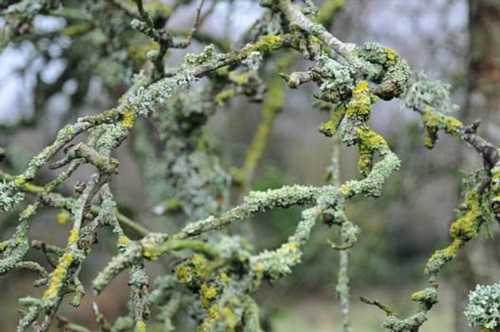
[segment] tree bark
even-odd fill
[[[469,44],[467,76],[467,90],[466,103],[462,116],[465,121],[470,122],[481,117],[482,121],[481,130],[486,138],[497,143],[500,139],[500,0],[468,0],[469,8]],[[478,283],[488,283],[494,281],[487,278],[495,275],[494,270],[498,268],[500,260],[495,253],[500,250],[500,241],[497,233],[496,240],[481,241],[470,247],[470,250],[460,256],[457,261],[456,278],[454,278],[453,287],[455,299],[454,309],[455,313],[455,332],[468,332],[473,330],[469,328],[463,313],[464,306],[467,299],[467,293]],[[469,168],[470,164],[465,157],[467,148],[461,148],[461,163],[464,168]],[[474,262],[477,256],[485,257],[479,262]],[[481,264],[485,262],[487,266],[477,266]]]
[[[469,0],[469,23],[470,43],[469,64],[468,73],[469,79],[468,108],[471,116],[483,118],[483,128],[486,132],[486,136],[494,142],[500,140],[500,133],[499,129],[500,123],[500,2],[497,0]]]

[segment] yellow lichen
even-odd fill
[[[369,91],[369,85],[367,81],[360,81],[357,85],[352,91],[353,95],[356,95],[363,94]]]
[[[386,53],[387,60],[386,64],[390,66],[395,64],[399,56],[395,50],[391,48],[384,48],[384,52]]]
[[[454,135],[458,134],[460,129],[463,127],[463,123],[459,120],[453,117],[448,116],[444,116],[444,119],[445,129],[447,133]]]
[[[135,332],[146,332],[147,328],[146,330],[146,325],[144,321],[143,320],[139,320],[139,322],[138,320],[135,326]]]
[[[346,112],[346,108],[345,105],[341,104],[341,105],[331,112],[330,119],[321,125],[320,129],[320,132],[329,137],[334,136],[340,123],[344,117]]]
[[[122,118],[121,122],[122,126],[128,129],[134,128],[133,127],[135,123],[136,117],[135,111],[131,109],[127,110],[122,113]]]
[[[206,258],[201,255],[197,254],[196,254],[192,256],[192,261],[197,270],[203,270],[205,267],[206,269],[207,262]]]
[[[25,181],[21,186],[23,190],[33,193],[41,193],[45,192],[45,188],[34,184],[29,182]]]
[[[426,295],[426,294],[425,290],[420,291],[416,292],[411,295],[411,300],[417,302],[419,302],[425,299]]]
[[[67,224],[70,219],[71,216],[70,213],[65,210],[61,210],[56,216],[56,222],[61,225],[63,225]]]
[[[149,260],[154,261],[158,259],[161,256],[162,252],[158,247],[152,244],[148,243],[143,243],[142,246],[142,253],[143,257]]]
[[[440,271],[444,264],[451,260],[455,258],[460,248],[461,248],[464,242],[460,239],[456,239],[447,247],[443,249],[436,250],[429,259],[426,265],[426,272],[429,274],[435,274]]]
[[[438,271],[444,263],[455,258],[458,252],[465,242],[477,236],[481,225],[481,214],[477,192],[469,192],[466,198],[467,212],[459,218],[450,226],[450,234],[452,241],[450,245],[443,249],[436,251],[429,260],[427,265],[429,270]]]
[[[338,192],[344,196],[346,196],[350,195],[351,191],[351,188],[346,184],[344,184],[340,186],[338,190],[340,191]]]
[[[464,244],[462,239],[454,239],[450,245],[443,250],[443,254],[445,258],[450,259],[454,258],[457,254],[459,250],[462,246]]]
[[[237,326],[239,323],[239,319],[232,308],[228,307],[224,307],[222,310],[222,314],[224,321],[226,324],[226,329],[229,329],[229,331],[233,331]]]
[[[469,240],[476,237],[478,235],[482,220],[481,217],[482,214],[480,205],[479,196],[477,192],[473,191],[467,194],[465,201],[467,209],[466,213],[460,217],[451,225],[450,230],[450,236],[454,239],[458,238],[466,240]]]
[[[373,150],[379,150],[387,148],[387,143],[383,137],[367,127],[359,127],[361,128],[357,128],[357,132],[359,140],[360,140],[361,144],[365,145],[368,149]]]
[[[436,132],[439,130],[443,130],[447,133],[451,135],[458,135],[463,127],[463,123],[456,118],[444,115],[435,111],[429,106],[422,114],[422,119],[424,124],[426,128],[429,132]],[[433,146],[433,142],[432,136],[425,139],[432,140],[432,142],[427,142],[426,146]]]
[[[68,239],[68,245],[71,245],[76,244],[79,238],[79,230],[75,228],[73,228],[70,232]]]
[[[293,252],[298,250],[299,246],[296,242],[292,242],[284,244],[284,249],[288,252]]]
[[[245,57],[252,53],[257,51],[267,53],[271,52],[281,47],[283,40],[282,36],[274,35],[268,35],[260,38],[257,42],[246,47],[242,51],[242,55]]]
[[[353,90],[351,99],[347,105],[346,110],[346,115],[350,118],[358,118],[367,119],[371,112],[372,99],[371,96],[368,83],[367,81],[360,81]]]
[[[210,267],[206,258],[201,255],[194,254],[191,259],[186,261],[182,263],[176,267],[176,276],[179,281],[184,284],[189,284],[193,286],[200,285],[206,278],[211,271]]]
[[[188,266],[184,265],[180,265],[176,268],[175,272],[177,280],[182,284],[187,284],[191,282],[193,278],[193,273],[192,269]]]
[[[57,266],[52,273],[49,285],[48,287],[42,296],[43,300],[49,301],[57,297],[59,292],[65,281],[70,267],[74,260],[73,254],[69,253],[65,253],[60,258]]]
[[[213,299],[214,299],[218,296],[218,291],[216,287],[205,283],[201,287],[201,299],[202,305],[206,308],[208,308]]]
[[[256,264],[254,268],[255,272],[260,273],[262,273],[263,272],[265,267],[264,266],[263,264],[259,262],[259,263]]]
[[[16,178],[15,176],[14,183],[19,186],[20,186],[24,185],[27,181],[27,179],[23,176],[17,176]]]
[[[383,137],[372,130],[366,126],[361,127],[357,128],[357,132],[359,141],[359,152],[358,167],[362,175],[366,176],[370,172],[372,167],[373,159],[375,152],[384,153],[388,148],[387,143]]]
[[[371,171],[373,163],[373,151],[369,149],[364,145],[360,145],[359,148],[358,168],[360,172],[363,176],[365,176]]]
[[[213,319],[216,320],[220,318],[220,309],[218,305],[212,305],[208,310],[208,316]]]
[[[227,274],[228,273],[222,272],[221,272],[219,276],[220,280],[226,285],[230,283],[231,279]]]
[[[425,126],[430,127],[436,128],[439,126],[440,122],[439,114],[435,112],[429,107],[424,111],[422,115],[422,119],[424,123]]]
[[[117,240],[117,244],[120,246],[127,246],[129,244],[130,240],[127,236],[123,235],[120,235]]]

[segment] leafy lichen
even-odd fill
[[[10,182],[2,181],[0,183],[0,210],[4,212],[10,211],[18,204],[23,201],[25,196],[18,188],[20,181],[17,181],[15,184]]]
[[[464,313],[471,326],[475,327],[484,328],[493,331],[497,329],[500,325],[500,283],[489,285],[477,285],[475,289],[470,292],[468,301]]]

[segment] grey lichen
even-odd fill
[[[364,77],[377,84],[374,88],[374,94],[385,100],[389,100],[393,98],[399,97],[407,91],[408,86],[408,82],[411,76],[411,71],[409,66],[405,60],[401,58],[397,52],[390,48],[384,47],[376,43],[366,43],[357,49],[356,52],[363,64],[362,69]]]
[[[150,194],[158,212],[167,212],[181,210],[192,220],[204,218],[211,214],[219,213],[227,203],[230,179],[216,156],[203,128],[209,118],[215,111],[215,106],[210,89],[204,88],[194,88],[187,92],[179,93],[159,108],[160,112],[152,114],[153,124],[158,133],[158,145],[162,146],[163,150],[158,152],[152,151],[148,152],[144,149],[146,161],[145,166],[145,176],[151,185],[152,190]],[[151,169],[146,165],[155,165]]]
[[[405,96],[405,105],[410,109],[424,109],[431,107],[437,111],[444,114],[452,114],[458,110],[458,106],[451,101],[450,90],[450,85],[437,80],[430,80],[423,74],[417,74],[414,78]]]
[[[4,212],[10,211],[18,204],[24,200],[25,195],[19,190],[18,186],[14,183],[3,180],[4,181],[0,181],[0,210]]]
[[[169,98],[178,90],[189,87],[196,79],[189,71],[181,70],[172,77],[165,78],[150,85],[147,89],[139,83],[139,85],[132,94],[128,94],[127,101],[130,106],[137,109],[137,113],[141,116],[148,116],[157,109],[158,105],[162,105]]]
[[[321,213],[321,209],[318,207],[314,207],[303,211],[302,216],[302,220],[297,227],[295,234],[290,237],[287,242],[278,249],[274,251],[265,251],[257,256],[253,257],[250,262],[251,265],[254,270],[259,273],[263,273],[272,280],[276,280],[286,275],[291,273],[291,268],[299,263],[302,255],[301,248],[309,238],[313,227],[315,224],[318,217]]]
[[[334,99],[339,98],[343,99],[347,95],[354,89],[355,80],[354,79],[355,72],[352,67],[341,63],[325,55],[319,57],[318,62],[317,72],[323,79],[322,83],[319,88],[323,94],[334,94],[329,98]]]
[[[464,313],[471,326],[494,330],[500,327],[500,283],[497,283],[489,285],[476,285],[476,288],[470,292],[468,300]]]
[[[427,319],[427,315],[424,311],[416,314],[405,319],[401,319],[393,315],[389,315],[383,322],[383,327],[387,329],[392,332],[411,332],[418,331],[418,329]]]

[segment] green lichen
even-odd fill
[[[500,220],[500,166],[495,166],[491,171],[491,189],[492,193],[491,204],[491,208],[497,220]]]
[[[422,309],[425,310],[430,310],[437,302],[438,304],[438,293],[436,288],[434,287],[428,287],[423,290],[413,293],[411,296],[412,301],[418,302],[422,305]]]
[[[399,59],[399,56],[396,51],[390,48],[383,47],[382,45],[375,43],[366,43],[357,49],[357,55],[362,59],[368,62],[373,64],[377,64],[383,66],[384,68],[388,68],[396,64]]]
[[[482,215],[481,206],[478,193],[474,191],[467,193],[465,201],[466,208],[466,212],[461,216],[451,225],[450,230],[450,235],[452,239],[460,238],[466,241],[475,238],[478,234],[483,220]]]
[[[256,52],[270,53],[277,50],[281,48],[284,40],[282,36],[276,35],[267,35],[261,37],[257,42],[246,47],[242,51],[242,56],[245,57],[249,56],[251,53]]]
[[[436,275],[440,271],[444,265],[454,259],[464,244],[464,241],[460,239],[455,239],[449,246],[444,249],[436,250],[429,259],[426,264],[425,270],[426,274],[432,275]]]
[[[480,195],[475,189],[473,189],[465,194],[464,211],[460,212],[458,217],[455,222],[454,221],[450,227],[450,234],[452,241],[450,245],[444,249],[438,250],[431,256],[426,265],[426,273],[430,275],[436,275],[443,267],[447,263],[456,257],[459,251],[465,244],[465,243],[478,236],[480,229],[484,222],[481,210]]]
[[[200,292],[201,294],[201,302],[204,307],[207,308],[209,307],[211,302],[216,298],[218,294],[218,290],[215,286],[205,283],[201,286]]]
[[[368,126],[358,127],[357,131],[359,142],[358,144],[359,148],[358,169],[363,176],[367,176],[372,169],[374,157],[375,153],[380,153],[381,151],[383,155],[388,148],[388,145],[383,137],[367,127]]]
[[[441,130],[445,131],[448,134],[455,136],[459,136],[462,132],[463,126],[462,122],[455,118],[436,112],[432,108],[428,107],[422,112],[422,120],[425,128],[424,145],[429,148],[433,148],[435,144],[438,139],[438,132]]]
[[[358,119],[367,120],[371,112],[372,99],[371,96],[369,86],[367,81],[360,81],[352,91],[352,96],[349,102],[346,107],[346,117],[353,119]]]
[[[322,133],[326,136],[331,137],[335,135],[346,113],[346,108],[344,104],[340,104],[331,111],[330,118],[329,120],[322,124],[319,130]]]
[[[386,59],[385,63],[387,66],[391,66],[395,65],[399,58],[399,56],[397,52],[394,49],[390,48],[384,48],[385,56],[386,54]]]
[[[403,95],[407,90],[409,80],[411,73],[409,66],[393,49],[387,48],[375,43],[368,43],[357,49],[357,53],[360,59],[362,59],[364,64],[363,71],[366,78],[378,84],[373,92],[382,99],[387,100]]]
[[[202,283],[204,283],[205,279],[209,276],[210,268],[209,264],[206,258],[199,254],[195,254],[188,260],[177,266],[176,271],[176,275],[179,282],[186,285],[190,287],[194,287],[199,288]]]

